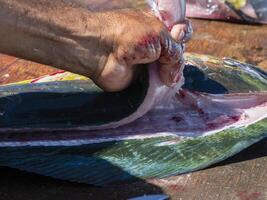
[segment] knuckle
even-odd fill
[[[166,49],[166,50],[162,52],[160,60],[160,62],[165,63],[174,63],[178,62],[181,58],[183,53],[182,45],[180,44],[174,43],[176,42],[170,42],[172,43],[168,42],[170,43],[168,49]]]

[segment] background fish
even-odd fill
[[[253,23],[260,23],[267,24],[267,0],[186,0],[187,4],[187,11],[186,13],[187,17],[205,18],[210,19],[215,19],[231,21],[239,21]]]

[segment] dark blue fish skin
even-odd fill
[[[82,126],[99,125],[114,121],[117,121],[129,115],[135,111],[144,100],[148,86],[148,74],[144,72],[142,77],[125,90],[120,92],[104,92],[89,81],[65,81],[17,85],[9,85],[0,87],[0,112],[3,113],[0,117],[0,128],[65,128],[63,129]]]
[[[190,91],[196,92],[203,92],[213,94],[227,94],[228,92],[227,88],[226,88],[221,84],[213,80],[206,76],[205,75],[203,71],[202,71],[198,68],[192,65],[186,65],[186,66],[183,73],[184,73],[185,82],[183,86],[182,87]]]

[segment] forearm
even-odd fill
[[[93,73],[98,66],[101,61],[101,57],[104,53],[99,46],[105,45],[105,41],[101,41],[101,35],[104,31],[97,13],[92,13],[81,8],[73,8],[61,1],[39,0],[0,0],[0,52],[34,61],[41,63],[51,65],[66,70],[89,76]],[[91,61],[91,65],[87,62],[89,57]]]

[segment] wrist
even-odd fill
[[[82,9],[78,9],[79,11],[75,18],[74,23],[66,23],[66,30],[68,30],[67,40],[64,43],[67,55],[66,58],[70,64],[67,70],[87,76],[93,79],[99,75],[102,71],[107,61],[108,56],[112,52],[114,44],[111,34],[110,27],[108,23],[109,20],[106,13],[96,12],[92,12]],[[73,13],[69,15],[74,16]]]

